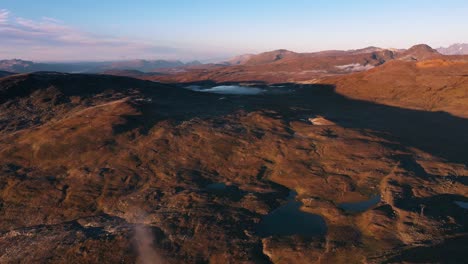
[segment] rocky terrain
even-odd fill
[[[468,125],[466,105],[466,63],[435,59],[422,61],[407,58],[379,66],[384,58],[394,56],[386,51],[349,55],[377,67],[366,72],[337,77],[328,77],[327,82],[308,81],[284,84],[275,88],[257,82],[257,87],[265,91],[255,95],[230,95],[191,91],[182,83],[159,83],[118,76],[51,73],[37,73],[8,76],[0,79],[0,262],[9,263],[464,263],[468,243],[466,203],[468,199]],[[297,230],[290,234],[276,232],[299,220],[293,217],[260,233],[259,228],[267,215],[292,201],[301,214],[313,215],[324,222],[325,228],[311,234]],[[255,61],[254,69],[281,71],[285,65],[297,65],[297,60],[280,62],[295,54],[280,52],[284,58],[264,66],[263,59]],[[196,83],[209,87],[234,77],[221,77],[228,68],[224,68],[216,75],[202,76],[214,80]],[[356,211],[350,211],[348,205],[369,200],[373,202]],[[239,81],[250,80],[258,73],[254,71],[239,77]],[[258,76],[257,81],[273,77],[269,72]],[[350,64],[348,58],[338,59],[340,64]],[[428,103],[431,94],[439,99]]]

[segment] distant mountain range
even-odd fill
[[[362,49],[348,50],[332,50],[309,53],[299,53],[283,49],[266,52],[254,55],[249,54],[242,56],[238,56],[218,64],[207,64],[196,67],[186,67],[182,71],[164,72],[168,74],[139,77],[146,79],[164,82],[192,82],[203,81],[228,82],[241,81],[245,82],[256,81],[270,83],[293,82],[312,82],[320,78],[331,76],[344,75],[356,72],[366,71],[392,61],[406,61],[413,62],[439,58],[444,56],[436,50],[425,44],[420,44],[407,49],[386,49],[375,47],[367,47]],[[121,73],[118,75],[126,75]]]
[[[438,52],[445,55],[464,55],[468,54],[468,44],[466,43],[457,43],[459,44],[454,44],[447,47],[441,47],[437,49]]]
[[[24,73],[42,71],[51,71],[77,73],[96,73],[111,70],[135,70],[143,72],[149,72],[164,68],[169,68],[198,65],[202,63],[195,61],[186,63],[176,60],[177,61],[161,60],[133,60],[109,62],[87,62],[53,63],[40,63],[18,59],[13,59],[11,60],[0,60],[0,70],[4,71],[20,73]]]
[[[238,65],[262,65],[276,62],[280,63],[289,62],[293,60],[301,60],[313,58],[315,59],[322,60],[327,57],[330,62],[334,58],[338,60],[343,57],[349,56],[360,57],[371,54],[373,56],[366,62],[373,64],[380,64],[387,60],[396,58],[404,60],[420,60],[438,54],[438,51],[425,44],[420,44],[414,46],[409,49],[386,49],[372,46],[360,49],[350,50],[330,50],[308,53],[299,53],[283,49],[260,53],[258,54],[247,54],[234,57],[218,64],[231,66]]]
[[[211,74],[212,70],[225,72],[224,77],[230,76],[225,68],[219,70],[219,67],[248,66],[250,71],[260,70],[263,74],[280,70],[289,72],[294,71],[302,72],[303,77],[309,78],[311,73],[321,75],[325,73],[331,74],[340,73],[346,73],[366,70],[394,59],[403,60],[424,60],[435,56],[446,55],[461,55],[468,54],[468,44],[454,44],[445,48],[434,49],[424,44],[420,44],[407,49],[385,49],[373,46],[354,50],[330,50],[307,53],[299,53],[283,49],[254,54],[247,54],[236,56],[230,59],[217,63],[203,64],[199,60],[185,63],[178,60],[131,60],[107,62],[98,62],[42,63],[18,59],[6,60],[0,60],[0,73],[0,77],[16,73],[25,73],[41,71],[50,71],[74,73],[111,73],[117,75],[136,75],[143,76],[147,73],[162,72],[170,74],[181,74],[194,73],[206,75],[206,69]]]

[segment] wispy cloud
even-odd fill
[[[0,9],[0,59],[8,57],[11,58],[15,57],[20,58],[40,60],[109,60],[137,58],[154,58],[173,59],[183,57],[191,52],[178,48],[166,46],[144,41],[111,36],[107,36],[89,33],[68,25],[63,22],[53,18],[47,17],[43,17],[37,20],[33,20],[19,17],[4,9]]]
[[[8,19],[9,15],[9,11],[4,9],[0,9],[0,24],[6,23]]]

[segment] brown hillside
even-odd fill
[[[443,58],[443,56],[427,45],[422,44],[414,46],[407,50],[390,50],[371,47],[356,50],[342,51],[326,51],[311,53],[297,53],[286,50],[277,50],[254,55],[249,55],[247,60],[241,63],[225,65],[209,65],[185,68],[181,71],[168,72],[164,75],[156,76],[147,76],[141,78],[145,79],[166,82],[185,82],[206,81],[208,80],[218,82],[247,82],[252,81],[270,83],[283,83],[306,82],[314,81],[327,76],[338,76],[358,72],[363,72],[393,60],[414,61],[426,60],[433,58]]]
[[[468,59],[461,59],[443,58],[417,62],[405,61],[395,61],[391,62],[369,71],[336,78],[325,79],[324,81],[336,85],[337,92],[350,97],[362,99],[384,104],[416,109],[422,109],[428,111],[444,111],[462,117],[468,117]]]

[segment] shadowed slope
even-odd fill
[[[14,75],[15,73],[4,71],[0,71],[0,78],[5,77],[10,75]]]

